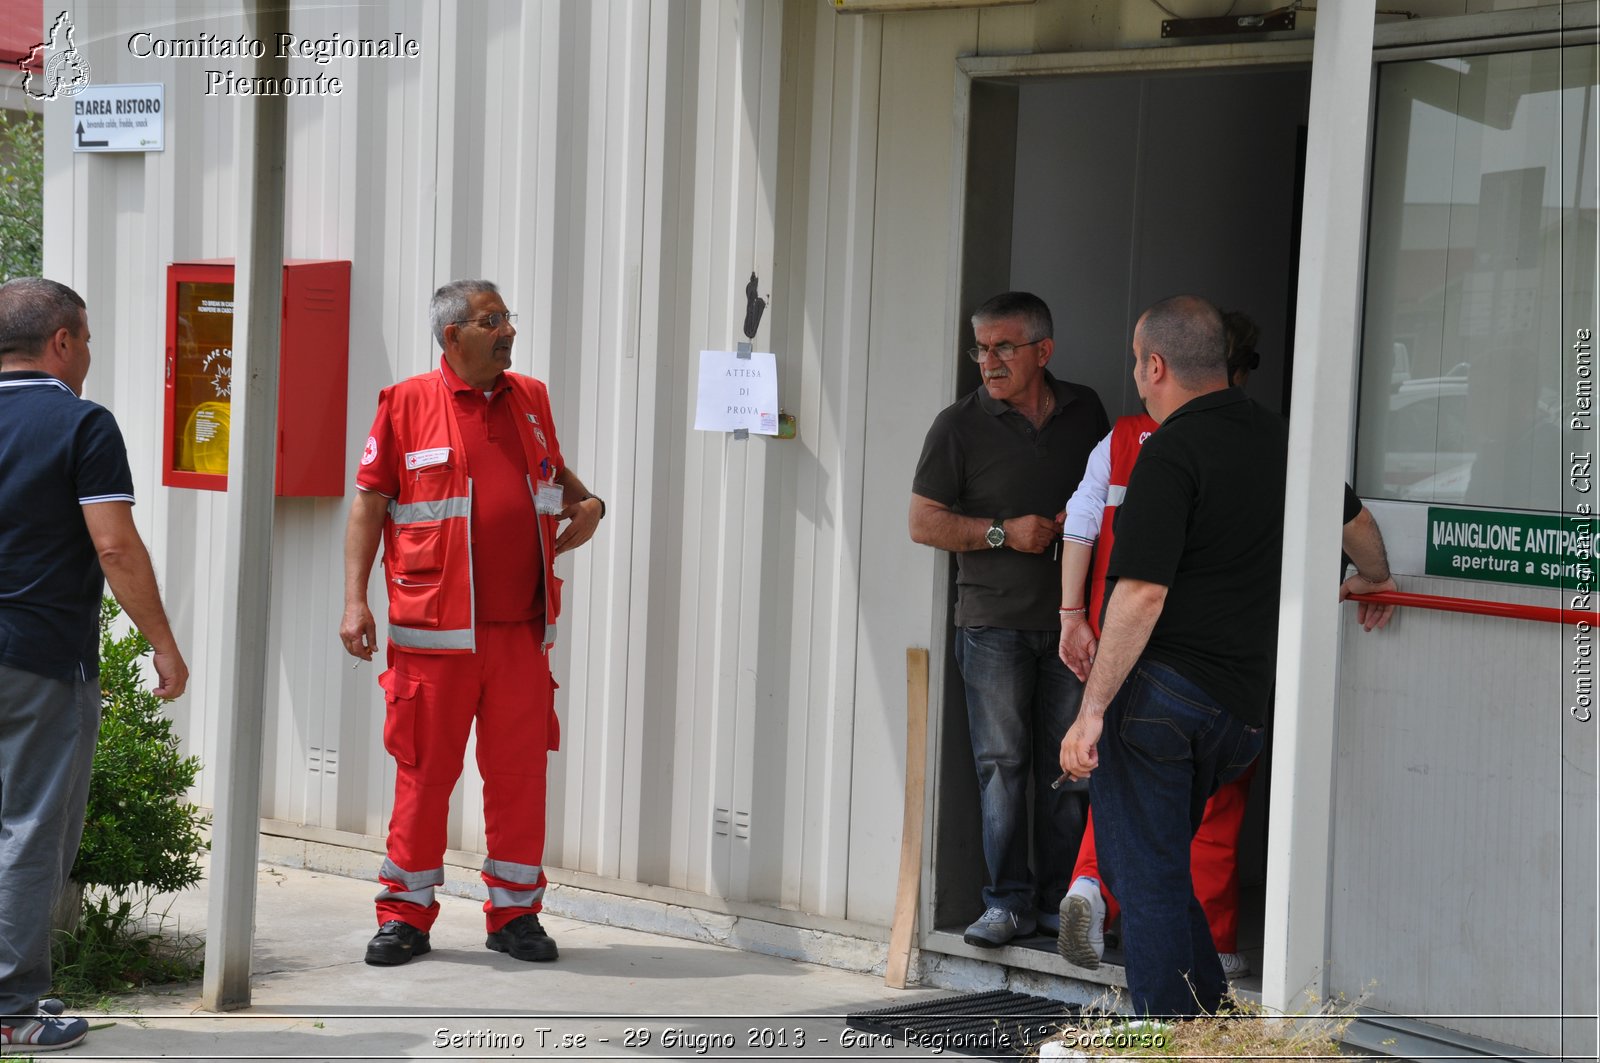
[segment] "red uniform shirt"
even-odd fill
[[[533,620],[543,617],[542,590],[535,507],[524,454],[510,402],[510,385],[500,376],[488,397],[461,380],[442,357],[439,368],[453,395],[453,412],[459,426],[472,488],[472,556],[475,616],[478,621],[500,622]],[[399,496],[404,450],[394,438],[386,408],[380,403],[357,479],[357,487],[393,498]],[[535,480],[551,478],[563,464],[558,444],[551,431],[548,447],[556,464],[549,470],[532,470]]]

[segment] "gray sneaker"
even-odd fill
[[[1033,915],[1019,915],[1000,907],[990,907],[966,930],[963,939],[967,944],[984,948],[998,948],[1016,937],[1029,935],[1034,932],[1036,924]]]

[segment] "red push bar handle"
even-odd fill
[[[1581,610],[1527,605],[1394,591],[1369,594],[1352,594],[1349,599],[1354,601],[1514,619],[1566,624],[1587,623],[1600,627],[1600,610]]]

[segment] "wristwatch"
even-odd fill
[[[986,532],[985,538],[990,547],[997,549],[1003,547],[1006,539],[1006,534],[1001,519],[997,517]]]

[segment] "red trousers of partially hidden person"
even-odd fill
[[[1253,763],[1237,778],[1221,787],[1207,802],[1201,823],[1191,844],[1191,874],[1194,892],[1205,913],[1218,953],[1237,952],[1238,900],[1238,846],[1250,783],[1256,767]],[[1093,832],[1093,810],[1092,805],[1072,878],[1089,877],[1100,883],[1100,892],[1107,906],[1106,925],[1110,925],[1119,912],[1119,905],[1107,888],[1098,870]]]
[[[388,645],[389,670],[379,679],[386,695],[385,747],[396,762],[395,797],[376,906],[378,924],[397,919],[426,932],[439,914],[433,888],[442,884],[450,796],[461,773],[469,731],[476,721],[476,757],[481,779],[487,850],[482,876],[490,895],[484,906],[487,931],[493,933],[518,916],[541,911],[546,881],[542,863],[545,836],[547,754],[559,746],[559,726],[553,710],[554,684],[543,645],[543,622],[479,623],[475,630],[476,651],[469,654],[422,654]]]

